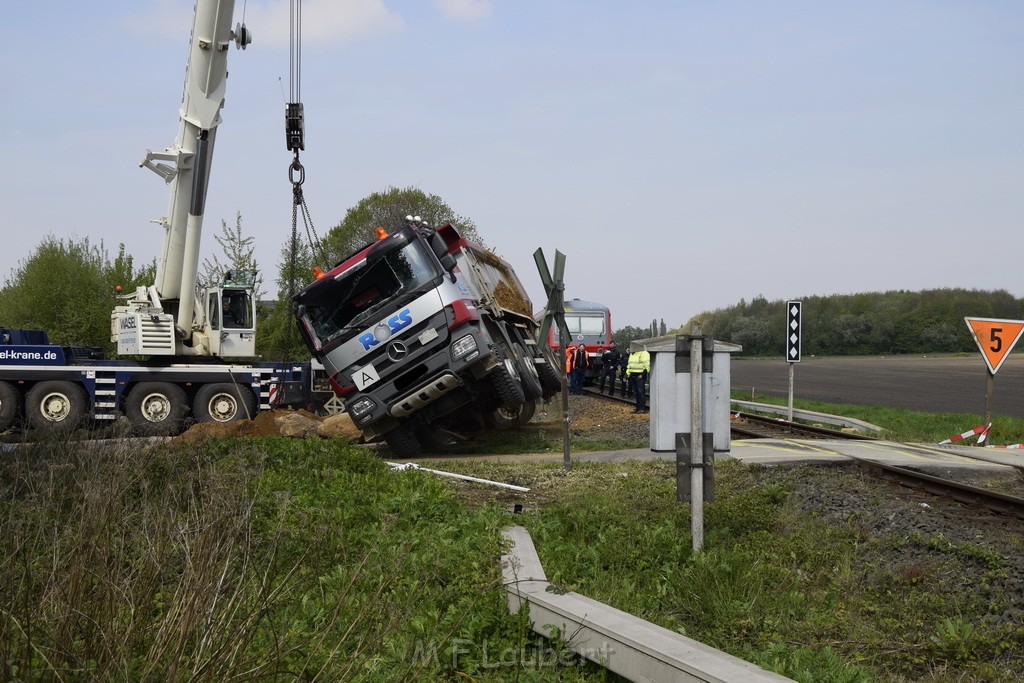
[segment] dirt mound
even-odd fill
[[[184,441],[198,441],[215,438],[254,436],[299,436],[287,427],[297,418],[309,421],[311,429],[307,430],[315,432],[317,427],[323,422],[324,418],[305,410],[271,410],[259,413],[253,420],[243,420],[227,423],[212,422],[196,423],[176,439]]]

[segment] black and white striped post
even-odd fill
[[[794,420],[794,368],[796,363],[800,362],[802,341],[801,332],[801,315],[802,301],[788,301],[787,306],[786,347],[786,360],[789,365],[788,417],[789,422]]]

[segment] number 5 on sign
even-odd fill
[[[992,375],[996,373],[1024,332],[1024,321],[964,317],[966,322],[985,360]]]

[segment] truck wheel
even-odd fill
[[[545,398],[550,398],[561,391],[562,384],[561,379],[557,371],[552,366],[550,362],[545,358],[544,362],[536,365],[538,375],[543,391],[542,396]]]
[[[197,391],[193,406],[193,413],[198,422],[214,422],[227,423],[247,419],[255,418],[257,408],[254,395],[245,388],[226,383],[204,385]]]
[[[19,392],[7,382],[0,382],[0,432],[5,431],[12,426],[20,412],[21,397]]]
[[[532,357],[521,344],[516,343],[515,350],[519,358],[519,372],[523,389],[524,397],[527,402],[532,402],[542,396],[543,390],[538,374],[536,366]]]
[[[511,410],[504,407],[500,407],[493,412],[495,427],[504,429],[524,426],[531,420],[536,410],[536,405],[534,401],[526,401],[520,405],[517,409]]]
[[[496,367],[490,375],[493,387],[499,400],[500,405],[512,410],[525,401],[525,397],[522,386],[517,377],[517,372],[512,361],[506,358],[503,362]]]
[[[127,396],[125,408],[125,413],[136,433],[143,436],[166,436],[176,434],[181,430],[183,419],[187,409],[187,396],[182,388],[174,384],[159,382],[143,382],[134,386]]]
[[[36,430],[65,433],[71,432],[81,424],[86,413],[86,397],[83,389],[73,382],[61,380],[50,380],[37,383],[26,394],[26,415],[29,425]]]
[[[383,435],[385,441],[388,445],[395,457],[404,459],[413,458],[418,458],[421,454],[421,449],[419,441],[414,431],[406,425],[399,425]]]

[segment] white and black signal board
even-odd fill
[[[801,350],[801,313],[802,301],[789,301],[787,304],[786,351],[786,361],[791,363],[800,362]]]

